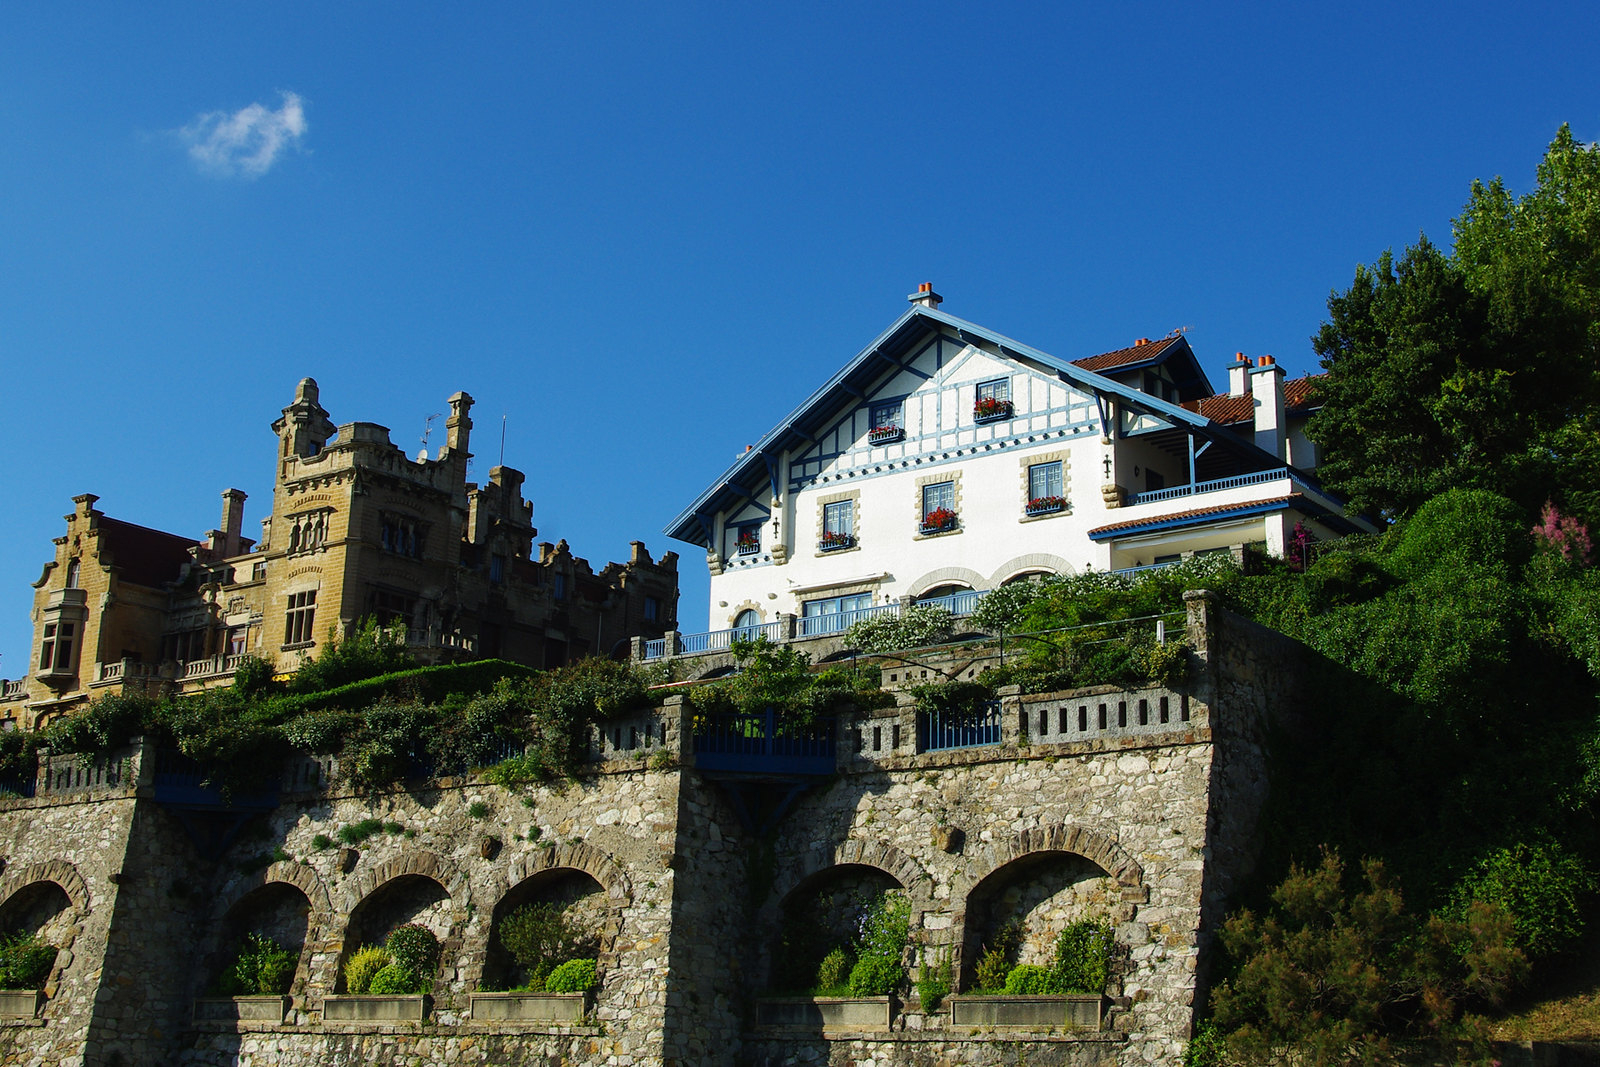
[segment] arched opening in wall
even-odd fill
[[[726,665],[720,667],[714,668],[702,674],[698,680],[707,680],[725,677],[737,673],[737,667],[732,665]]]
[[[10,897],[0,909],[0,932],[11,941],[0,953],[8,970],[13,974],[7,988],[34,989],[43,988],[53,971],[59,949],[68,944],[74,913],[72,903],[63,887],[53,881],[37,881],[23,887]]]
[[[771,942],[768,987],[771,992],[838,996],[849,975],[866,916],[886,894],[905,891],[898,879],[879,868],[862,864],[842,864],[821,870],[801,882],[782,899],[779,910],[779,926]]]
[[[1051,849],[1022,856],[991,872],[968,893],[962,955],[961,989],[965,991],[1000,991],[1010,970],[1021,964],[1054,966],[1059,935],[1077,921],[1103,919],[1113,927],[1129,918],[1118,881],[1095,862],[1075,853]]]
[[[964,583],[947,583],[932,588],[917,596],[916,600],[918,604],[925,604],[930,601],[954,597],[962,593],[971,591],[973,587]]]
[[[1045,569],[1032,569],[1022,571],[1005,579],[1002,585],[1011,585],[1023,582],[1038,582],[1050,577],[1055,576],[1055,572]]]
[[[271,882],[250,892],[231,907],[222,922],[216,951],[204,970],[208,983],[202,992],[230,996],[259,995],[288,994],[299,971],[308,930],[311,904],[299,886],[284,882]]]
[[[545,980],[554,968],[575,959],[596,959],[611,948],[617,932],[617,914],[601,884],[586,872],[575,868],[559,867],[537,872],[509,890],[495,906],[481,987],[486,990],[543,989]]]
[[[352,912],[346,929],[337,985],[339,993],[366,992],[351,989],[348,963],[364,948],[388,946],[392,934],[401,927],[418,926],[428,931],[441,947],[452,934],[450,895],[439,882],[425,875],[405,875],[390,880],[372,892]],[[417,976],[429,987],[437,977],[444,953],[435,953],[430,973]]]

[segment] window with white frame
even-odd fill
[[[1031,502],[1049,499],[1059,499],[1063,497],[1063,479],[1062,464],[1059,460],[1043,463],[1030,465],[1028,469],[1029,498]]]
[[[924,485],[921,490],[922,494],[921,508],[922,524],[925,529],[946,529],[954,525],[956,519],[955,502],[955,481],[946,481]]]
[[[847,543],[853,538],[853,520],[854,500],[843,500],[824,505],[823,514],[823,540]]]
[[[881,401],[872,404],[870,410],[871,428],[875,436],[886,432],[903,429],[903,400],[896,399],[891,401]]]
[[[39,671],[63,671],[71,668],[74,649],[76,624],[72,622],[45,623],[39,663]]]
[[[805,636],[842,632],[864,616],[865,612],[872,607],[872,595],[868,592],[806,601],[802,605],[801,631]]]
[[[1010,400],[1009,378],[1001,378],[979,383],[976,388],[976,399],[980,401],[986,400],[1006,402]]]
[[[315,607],[317,594],[315,590],[289,594],[284,643],[288,645],[308,644],[315,640],[314,633]]]

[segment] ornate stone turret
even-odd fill
[[[282,411],[282,417],[272,424],[272,429],[281,439],[280,460],[287,461],[290,457],[309,458],[318,454],[336,429],[328,414],[319,404],[319,389],[315,380],[308,377],[298,383],[293,403]]]

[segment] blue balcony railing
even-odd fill
[[[684,635],[679,638],[682,654],[693,654],[730,649],[735,640],[752,641],[762,637],[775,641],[782,640],[784,627],[782,622],[771,622],[763,624],[733,628],[697,634]]]
[[[648,640],[644,643],[643,654],[643,659],[647,661],[663,658],[666,653],[666,639],[658,639]]]
[[[936,751],[999,744],[1001,740],[1001,712],[999,701],[992,701],[984,704],[974,711],[952,712],[926,711],[917,713],[919,751]]]
[[[917,606],[942,607],[953,615],[960,616],[970,615],[987,591],[963,590],[937,597],[919,598],[916,602]]]
[[[806,724],[786,721],[771,710],[756,714],[695,715],[693,722],[693,748],[696,766],[699,770],[772,774],[829,775],[835,772],[836,724],[832,718]]]
[[[802,617],[798,620],[800,636],[809,637],[843,632],[856,622],[882,614],[899,614],[899,604],[888,604],[864,608]]]

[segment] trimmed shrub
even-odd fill
[[[545,991],[553,993],[573,993],[584,992],[596,986],[596,959],[571,959],[554,968],[545,980]]]
[[[393,930],[386,940],[385,947],[395,964],[411,972],[430,985],[439,963],[440,947],[436,936],[427,928],[417,924],[406,924]]]
[[[867,955],[858,960],[850,972],[848,986],[850,995],[854,997],[881,996],[893,993],[900,985],[904,976],[904,970],[896,960],[877,955]]]
[[[415,971],[396,963],[390,963],[379,970],[372,976],[368,991],[371,995],[403,995],[423,992],[425,984]]]
[[[498,939],[523,974],[526,988],[535,991],[543,988],[548,975],[561,962],[585,956],[599,948],[592,932],[566,920],[561,905],[545,902],[523,905],[501,919],[497,925]]]
[[[386,950],[379,946],[367,946],[357,950],[346,963],[344,969],[346,993],[357,995],[368,993],[375,975],[394,961]]]

